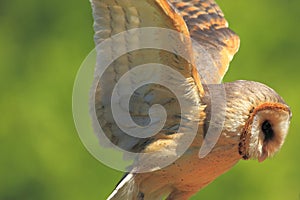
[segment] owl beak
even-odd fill
[[[267,151],[263,149],[263,151],[261,155],[259,156],[258,160],[260,163],[264,161],[268,156],[268,152]]]

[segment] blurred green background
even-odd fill
[[[0,101],[0,200],[46,200],[51,199],[60,200],[105,199],[123,174],[101,164],[89,154],[82,144],[77,134],[72,117],[72,88],[75,77],[81,63],[94,46],[91,9],[89,1],[67,1],[53,0],[49,1],[29,0],[24,1],[18,0],[11,1],[0,0],[0,87],[2,91]],[[223,175],[191,199],[251,200],[256,199],[278,200],[287,199],[298,199],[300,191],[300,162],[299,149],[300,137],[297,132],[300,128],[300,54],[300,37],[299,14],[300,0],[264,0],[243,1],[223,0],[219,3],[232,27],[241,37],[241,47],[224,81],[243,79],[260,81],[274,88],[292,108],[293,116],[290,132],[280,154],[260,164],[256,161],[242,161],[229,172]]]

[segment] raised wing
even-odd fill
[[[94,18],[95,40],[97,47],[97,67],[91,101],[91,110],[95,109],[96,115],[95,125],[99,124],[111,142],[124,150],[132,152],[153,151],[163,147],[162,143],[166,145],[170,144],[174,146],[173,150],[176,151],[176,142],[173,135],[178,132],[180,123],[185,120],[185,129],[192,127],[191,123],[198,125],[201,109],[200,96],[204,93],[196,70],[192,64],[192,50],[189,39],[169,32],[166,34],[164,30],[155,28],[141,29],[135,28],[156,27],[174,30],[188,36],[188,30],[183,19],[171,6],[166,0],[91,0]],[[153,111],[149,114],[150,107],[156,104],[164,106],[167,116],[166,121],[159,133],[153,136],[143,138],[143,134],[136,137],[128,134],[133,133],[139,134],[144,133],[146,129],[141,128],[161,123],[160,112]],[[151,65],[145,66],[145,64],[156,63],[169,66],[174,72],[168,73]],[[100,76],[99,65],[110,60],[112,61]],[[142,83],[147,81],[151,82],[138,88],[131,94],[130,90],[137,82]],[[130,115],[119,113],[113,117],[113,110],[117,106]],[[122,83],[118,84],[126,73],[137,69]],[[134,127],[128,124],[131,118],[139,127]],[[125,107],[128,102],[124,99],[130,95],[129,107]],[[116,98],[112,98],[114,89],[116,90]],[[175,72],[179,73],[183,78],[179,78]],[[116,116],[122,121],[117,123]],[[129,31],[125,34],[118,34],[124,31]],[[120,128],[120,123],[126,130]],[[101,45],[108,41],[108,45]],[[138,66],[144,67],[142,71]],[[183,59],[186,55],[189,59]],[[149,115],[153,116],[150,121]]]
[[[196,64],[200,74],[202,82],[212,84],[221,82],[235,53],[238,51],[240,39],[233,31],[228,28],[228,24],[224,17],[224,14],[214,0],[191,0],[187,1],[177,0],[168,0],[174,7],[183,17],[188,27],[191,37],[198,42],[203,49],[194,49],[194,54],[197,60]],[[206,56],[208,56],[212,58],[207,62]],[[210,63],[212,59],[213,63]]]

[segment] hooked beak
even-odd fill
[[[260,163],[264,161],[268,156],[268,152],[263,148],[262,154],[258,157],[258,160]]]

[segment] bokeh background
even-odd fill
[[[1,0],[0,5],[0,122],[0,200],[62,200],[105,199],[123,174],[103,165],[91,156],[82,144],[77,134],[72,117],[72,89],[74,80],[81,63],[94,46],[91,10],[89,1],[67,1],[53,0],[49,1],[29,0],[24,1],[18,0],[11,1]],[[260,81],[276,89],[292,107],[293,115],[290,132],[282,151],[273,158],[260,164],[256,161],[242,161],[229,172],[223,175],[196,195],[192,200],[203,199],[241,200],[264,199],[271,200],[300,199],[300,161],[299,150],[300,136],[298,132],[300,125],[300,36],[299,15],[300,1],[296,0],[281,1],[277,0],[259,0],[245,1],[223,0],[219,3],[232,27],[241,37],[241,47],[224,81],[243,79]]]

